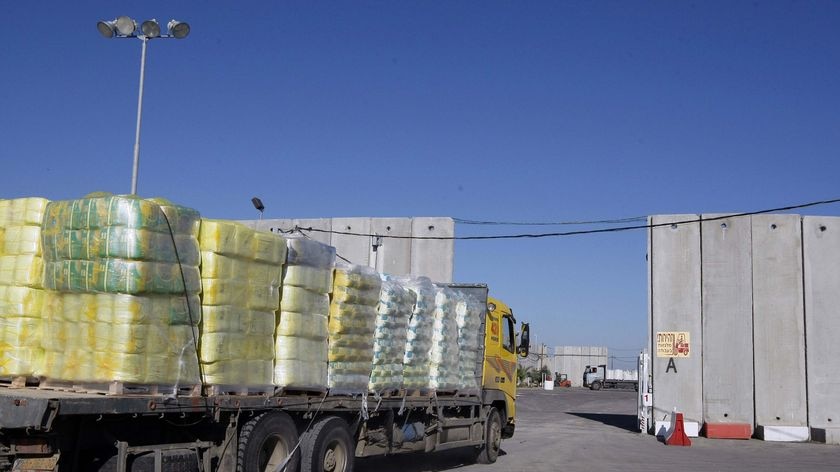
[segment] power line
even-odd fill
[[[499,221],[491,221],[473,220],[457,218],[452,219],[457,223],[471,225],[494,225],[517,226],[551,226],[574,225],[612,224],[618,224],[645,221],[645,216],[633,217],[614,219],[583,221],[538,222],[521,222]]]
[[[295,226],[294,231],[304,231],[363,237],[375,237],[395,239],[424,240],[489,240],[512,239],[535,239],[553,237],[564,237],[569,236],[620,232],[661,227],[674,227],[682,225],[756,215],[777,212],[787,211],[809,207],[831,204],[840,202],[840,197],[835,199],[825,200],[748,212],[739,213],[707,218],[699,218],[674,222],[654,224],[636,225],[607,228],[561,232],[541,233],[530,233],[503,235],[481,236],[406,236],[373,234],[326,230],[307,227]]]

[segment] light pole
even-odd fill
[[[190,33],[190,25],[173,19],[167,24],[168,34],[162,35],[160,25],[155,19],[147,20],[142,23],[138,34],[137,21],[127,16],[121,16],[111,21],[98,21],[97,26],[98,31],[106,38],[136,38],[141,40],[141,61],[136,128],[133,161],[133,167],[131,187],[131,195],[137,194],[137,185],[139,166],[139,150],[145,68],[147,41],[151,39],[183,39]]]

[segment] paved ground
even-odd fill
[[[465,453],[456,451],[427,455],[411,455],[359,460],[355,469],[360,472],[438,472],[450,470],[466,471],[551,472],[562,470],[579,471],[777,471],[840,471],[840,445],[769,443],[757,440],[739,441],[692,438],[692,447],[668,447],[657,441],[653,436],[636,433],[636,392],[606,390],[595,392],[582,389],[558,389],[553,391],[522,390],[518,399],[518,422],[516,436],[502,443],[503,454],[494,465],[470,464]]]

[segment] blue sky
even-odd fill
[[[136,40],[105,40],[96,32],[95,21],[125,14],[136,18],[183,19],[193,26],[188,39],[151,41],[148,52],[139,188],[142,196],[163,196],[217,218],[248,219],[256,215],[249,201],[256,194],[266,203],[266,217],[393,216],[446,216],[485,220],[552,221],[623,217],[665,213],[748,211],[839,196],[840,92],[840,4],[829,2],[207,2],[3,2],[0,11],[8,20],[0,32],[0,133],[0,198],[40,195],[53,199],[75,198],[92,191],[129,192],[141,44]],[[644,343],[647,310],[646,233],[640,232],[534,240],[457,242],[456,279],[485,283],[534,326],[538,343],[604,345],[631,353]],[[458,236],[555,229],[457,226]],[[838,205],[809,209],[808,214],[840,214]]]

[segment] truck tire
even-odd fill
[[[294,422],[286,413],[275,411],[261,414],[251,419],[242,426],[239,436],[237,455],[237,472],[258,472],[273,471],[287,460],[285,469],[279,469],[291,472],[296,472],[299,465],[299,455],[295,449],[299,438]]]
[[[590,385],[590,389],[596,391],[601,389],[602,387],[602,385],[600,381],[595,381]]]
[[[335,416],[329,416],[319,420],[307,431],[302,434],[301,443],[301,472],[352,472],[354,464],[355,452],[355,446],[347,424],[342,418]]]
[[[484,442],[476,454],[476,462],[483,464],[491,464],[496,462],[500,449],[502,434],[502,422],[500,413],[497,409],[491,407],[486,421]]]

